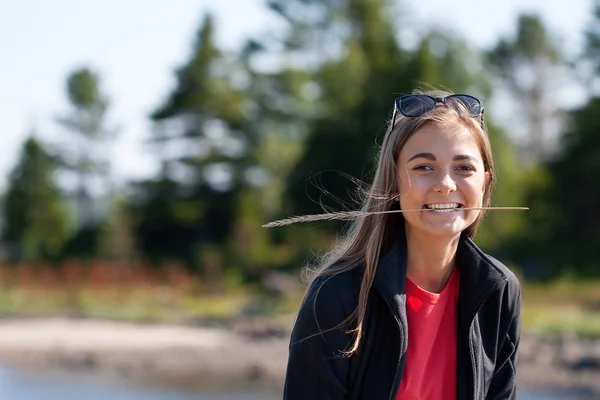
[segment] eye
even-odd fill
[[[469,165],[462,165],[456,168],[462,172],[474,172],[476,171],[475,168]]]
[[[413,170],[418,171],[427,172],[433,170],[429,165],[419,165],[415,167],[414,166]]]

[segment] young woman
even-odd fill
[[[516,399],[516,364],[520,333],[520,284],[514,274],[502,263],[481,251],[472,240],[489,204],[495,179],[492,153],[483,120],[484,109],[480,100],[469,95],[429,92],[396,98],[393,118],[383,142],[373,183],[363,205],[362,211],[423,210],[368,215],[355,221],[343,241],[326,255],[313,277],[299,311],[291,337],[284,395],[287,400],[348,399],[393,400]]]

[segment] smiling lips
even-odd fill
[[[462,204],[458,203],[431,203],[433,204],[428,204],[424,205],[424,208],[430,209],[434,212],[443,212],[441,213],[455,211],[456,209],[464,207]]]

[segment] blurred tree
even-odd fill
[[[529,206],[526,201],[529,173],[524,173],[524,169],[518,160],[518,153],[514,143],[504,130],[488,118],[486,122],[494,157],[497,182],[492,195],[492,206]],[[479,246],[505,259],[510,253],[507,243],[517,236],[522,237],[528,215],[524,212],[512,211],[489,211],[486,215],[483,222],[478,231],[476,239]]]
[[[565,64],[555,40],[551,37],[539,16],[523,14],[518,18],[516,35],[512,38],[500,40],[495,47],[488,54],[489,60],[497,75],[509,90],[511,97],[511,104],[516,104],[512,110],[512,121],[525,121],[526,131],[520,133],[525,135],[525,144],[521,158],[529,163],[543,160],[555,149],[551,145],[553,138],[551,134],[557,136],[559,124],[558,106],[555,96],[560,86],[564,82],[561,69]],[[515,125],[514,130],[519,130]]]
[[[112,207],[105,221],[101,224],[99,238],[99,256],[106,259],[120,262],[126,264],[132,262],[137,255],[137,248],[132,216],[125,198],[121,196],[115,196],[112,201]]]
[[[578,61],[578,66],[584,66],[584,78],[586,82],[588,91],[592,95],[597,95],[600,89],[599,85],[600,81],[598,78],[600,75],[600,1],[596,0],[592,12],[592,19],[585,30],[585,45],[583,53]]]
[[[8,188],[3,203],[4,224],[3,229],[3,238],[8,248],[9,257],[13,259],[31,261],[54,260],[58,258],[70,232],[69,227],[68,215],[61,191],[57,187],[54,180],[57,169],[57,162],[44,148],[38,140],[31,137],[25,141],[19,161],[9,176]]]
[[[178,183],[163,174],[154,180],[132,183],[133,194],[130,200],[132,209],[134,213],[134,227],[142,252],[156,263],[166,259],[183,259],[189,262],[190,252],[190,237],[194,237],[196,231],[193,223],[195,218],[190,218],[192,223],[186,224],[182,221],[182,210],[177,214],[179,204],[180,190]],[[189,202],[190,214],[195,217],[193,203]],[[197,213],[202,212],[201,204],[197,204]]]
[[[162,168],[158,178],[137,185],[135,205],[139,208],[137,224],[141,248],[156,260],[167,258],[182,258],[199,269],[211,283],[207,282],[207,286],[218,286],[223,262],[223,247],[233,224],[235,202],[239,192],[247,183],[247,176],[255,167],[251,151],[255,142],[247,115],[249,106],[244,92],[246,81],[243,71],[235,59],[221,52],[214,43],[214,21],[210,15],[204,15],[189,61],[177,71],[177,84],[164,103],[151,114],[156,129],[151,140],[160,153]]]
[[[274,244],[270,237],[272,232],[260,226],[265,223],[263,218],[264,214],[261,202],[261,191],[255,190],[246,190],[238,198],[235,211],[236,218],[228,248],[228,261],[236,266],[235,271],[229,272],[238,274],[247,282],[255,281],[263,278],[270,268],[284,264],[289,260],[294,244],[290,242],[278,245]]]
[[[285,214],[310,214],[322,212],[322,207],[335,210],[357,208],[353,201],[359,184],[357,180],[367,177],[373,169],[377,142],[381,139],[386,127],[385,116],[391,116],[394,98],[400,94],[409,93],[422,81],[438,86],[452,87],[455,91],[485,92],[489,87],[480,72],[474,74],[481,62],[461,41],[433,32],[423,37],[415,50],[404,49],[396,38],[397,27],[389,1],[348,0],[320,3],[318,7],[312,1],[270,2],[277,12],[291,23],[290,35],[299,36],[300,26],[308,31],[305,36],[318,33],[329,43],[337,44],[336,51],[313,58],[320,61],[314,68],[314,81],[320,96],[315,99],[321,111],[309,121],[309,131],[303,154],[288,180]],[[306,19],[302,25],[299,19],[321,13],[322,18]],[[296,51],[302,40],[288,40],[296,45],[291,51]],[[310,7],[317,8],[309,13]],[[323,47],[323,40],[317,46]],[[310,46],[303,51],[311,51]]]
[[[285,230],[264,230],[260,225],[279,216],[285,201],[283,197],[287,178],[297,162],[311,117],[320,112],[319,103],[315,101],[319,90],[313,79],[312,70],[290,60],[288,52],[281,50],[279,34],[273,41],[270,30],[267,34],[248,39],[237,56],[238,72],[243,78],[243,87],[246,121],[244,128],[253,144],[248,147],[246,157],[252,164],[244,173],[245,185],[237,194],[233,211],[234,218],[231,234],[226,244],[227,282],[242,279],[247,282],[256,282],[265,279],[271,268],[286,265],[295,254],[295,239],[287,236]]]
[[[357,179],[361,179],[372,169],[376,138],[385,128],[385,116],[390,112],[394,90],[406,91],[411,88],[411,82],[406,76],[407,54],[398,46],[393,25],[390,18],[385,15],[386,1],[351,1],[324,2],[320,8],[322,17],[311,21],[307,16],[318,14],[309,7],[315,8],[316,3],[297,1],[280,3],[279,12],[291,23],[290,36],[288,50],[297,52],[302,41],[294,38],[318,34],[321,38],[317,43],[321,49],[326,43],[336,49],[328,54],[321,50],[305,44],[304,52],[315,52],[311,58],[319,61],[313,68],[314,84],[317,89],[319,112],[310,121],[304,151],[288,180],[285,207],[282,211],[286,214],[310,214],[322,212],[322,206],[334,210],[355,208],[352,198],[357,190]]]
[[[597,262],[600,239],[600,211],[597,206],[600,202],[600,136],[600,121],[597,117],[600,112],[600,98],[596,97],[591,99],[586,105],[569,114],[568,127],[562,142],[560,156],[549,164],[549,172],[554,182],[550,189],[544,192],[546,202],[554,215],[551,246],[546,245],[548,260],[555,264],[560,263],[562,267],[571,267],[577,272],[598,274]]]
[[[318,89],[310,70],[283,62],[277,68],[265,71],[253,66],[266,58],[283,60],[287,53],[271,43],[263,45],[264,37],[260,42],[255,39],[248,40],[239,57],[240,64],[243,68],[247,84],[244,90],[246,98],[246,112],[248,120],[245,128],[253,139],[253,145],[248,149],[250,158],[257,163],[246,171],[247,181],[257,193],[248,196],[257,196],[257,212],[261,213],[259,220],[266,218],[274,218],[279,213],[284,200],[282,196],[289,173],[295,165],[302,150],[302,143],[307,131],[307,123],[312,116],[320,112],[316,100]]]
[[[102,185],[107,198],[110,198],[112,187],[110,167],[110,141],[116,134],[116,130],[107,126],[106,121],[108,102],[101,92],[100,87],[100,80],[97,74],[88,68],[79,68],[70,73],[66,82],[66,93],[72,109],[67,115],[59,116],[56,121],[67,131],[73,134],[61,144],[58,153],[61,157],[61,162],[64,168],[75,173],[77,180],[77,185],[75,196],[77,207],[76,223],[79,230],[88,230],[98,222],[100,217],[100,210],[94,206],[94,200],[91,192],[93,188]]]

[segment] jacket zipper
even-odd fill
[[[403,349],[405,341],[405,336],[402,331],[402,325],[387,298],[383,297],[388,307],[398,326],[400,333],[400,343],[398,354],[398,359],[396,369],[394,376],[394,381],[388,400],[394,400],[396,396],[397,392],[399,388],[396,383],[398,381],[398,377],[400,369],[402,358]]]
[[[479,384],[478,373],[476,363],[477,363],[476,358],[475,346],[473,338],[474,336],[474,332],[472,322],[469,328],[468,336],[469,340],[469,347],[471,359],[471,368],[473,383],[473,388],[472,399],[477,400],[479,391]]]
[[[468,335],[469,347],[471,359],[471,369],[473,381],[473,387],[472,400],[479,400],[478,396],[480,391],[481,382],[481,378],[476,364],[477,363],[476,356],[474,338],[475,334],[473,326],[473,320],[477,315],[481,307],[485,302],[491,295],[495,291],[507,281],[503,281],[492,286],[485,294],[482,299],[479,303],[475,313],[470,320]]]

